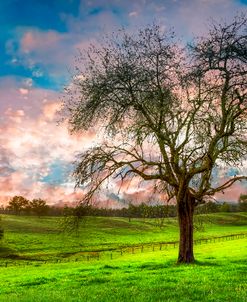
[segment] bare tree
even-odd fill
[[[213,178],[219,165],[235,165],[241,163],[247,152],[246,122],[247,112],[246,94],[247,90],[246,72],[247,52],[246,26],[247,20],[245,16],[238,16],[229,24],[213,24],[210,28],[208,34],[198,39],[188,48],[180,48],[181,43],[177,43],[173,33],[164,33],[159,26],[155,25],[140,31],[135,35],[130,35],[124,31],[105,40],[101,47],[91,47],[86,54],[81,53],[77,71],[73,84],[67,90],[64,106],[65,112],[69,112],[69,120],[72,131],[101,127],[104,131],[104,138],[99,145],[92,147],[79,156],[74,175],[78,184],[88,190],[83,201],[89,201],[108,179],[126,180],[133,176],[152,183],[166,192],[169,199],[174,198],[177,204],[180,235],[178,262],[189,263],[194,261],[193,246],[193,215],[195,207],[217,193],[225,190],[237,181],[245,180],[246,176],[238,175],[218,184]]]

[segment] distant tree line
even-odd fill
[[[67,206],[63,207],[53,206],[48,205],[46,201],[42,199],[37,199],[29,200],[22,196],[13,196],[6,207],[0,207],[0,213],[19,215],[35,215],[39,217],[44,216],[95,216],[118,217],[126,217],[130,220],[133,218],[156,218],[175,217],[177,214],[177,209],[176,205],[162,205],[158,204],[154,205],[148,205],[143,203],[136,205],[130,203],[128,207],[124,207],[120,209],[105,208],[101,208],[90,205],[85,205],[81,204],[77,207],[71,207]],[[202,214],[220,212],[243,212],[247,211],[247,194],[241,194],[237,203],[225,203],[209,202],[200,206],[196,210],[196,214]]]
[[[7,206],[7,207],[1,209],[2,213],[18,215],[32,215],[43,216],[48,214],[49,208],[45,200],[39,199],[35,199],[31,200],[31,201],[22,196],[15,196],[13,197],[12,197]]]
[[[138,205],[129,204],[128,208],[115,209],[107,208],[100,208],[89,205],[84,205],[82,204],[73,210],[71,208],[72,212],[79,212],[83,216],[91,216],[122,217],[126,217],[130,219],[133,218],[153,218],[172,217],[176,217],[176,205],[149,205],[142,203]]]

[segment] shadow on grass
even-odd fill
[[[12,255],[15,254],[16,251],[6,246],[0,246],[0,258],[7,258]]]
[[[117,266],[105,265],[100,269],[111,269],[116,270],[114,269],[119,269],[119,267]]]
[[[148,262],[138,266],[137,268],[142,269],[153,270],[157,270],[171,267],[175,264],[174,263],[173,261],[169,261],[169,262],[162,263]]]
[[[34,261],[42,261],[42,260],[34,258],[35,257],[27,256],[22,256],[14,253],[11,253],[7,254],[5,256],[1,256],[2,259],[14,260],[18,261],[19,260]]]
[[[57,281],[57,279],[56,278],[52,278],[40,277],[41,278],[36,278],[35,280],[27,282],[21,282],[20,285],[22,287],[28,287],[37,286],[45,284],[50,283]]]
[[[192,263],[178,263],[171,260],[172,261],[166,262],[163,266],[163,268],[172,268],[177,267],[175,268],[184,267],[196,266],[213,267],[217,267],[222,266],[222,264],[213,260],[216,258],[211,257],[213,258],[209,258],[207,259],[212,259],[212,261],[208,260],[200,261],[202,260],[196,260]]]
[[[110,281],[106,278],[100,277],[93,277],[93,278],[86,280],[83,282],[81,283],[84,285],[97,285],[107,283]]]
[[[206,266],[211,267],[217,267],[222,266],[221,264],[217,262],[205,261],[199,261],[197,260],[192,264],[198,266],[203,266],[208,267]]]
[[[232,260],[228,262],[232,264],[245,265],[246,267],[247,263],[246,259],[242,259],[238,260]]]

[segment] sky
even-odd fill
[[[131,32],[142,26],[156,22],[165,28],[174,28],[180,38],[184,41],[190,41],[193,37],[204,33],[210,20],[231,20],[237,13],[246,12],[247,6],[247,0],[112,0],[93,0],[89,1],[71,0],[0,0],[0,139],[0,203],[6,203],[13,195],[23,195],[30,199],[37,198],[42,198],[51,204],[59,204],[78,200],[83,192],[74,190],[74,183],[71,175],[75,155],[90,146],[96,137],[91,131],[72,135],[68,131],[66,123],[58,123],[57,111],[60,107],[64,87],[69,84],[75,70],[76,58],[80,50],[86,49],[91,43],[96,44],[100,37],[122,27]],[[247,193],[247,188],[242,185],[236,185],[219,198],[226,200],[236,200],[240,193]],[[138,194],[139,198],[146,198],[144,191],[137,192],[132,188],[132,195]],[[110,193],[106,198],[119,200],[114,194]]]

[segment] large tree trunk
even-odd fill
[[[178,263],[193,263],[195,259],[194,260],[193,245],[193,217],[195,205],[195,200],[189,195],[191,194],[185,194],[182,200],[178,200],[178,218],[180,231],[179,252],[178,259]]]

